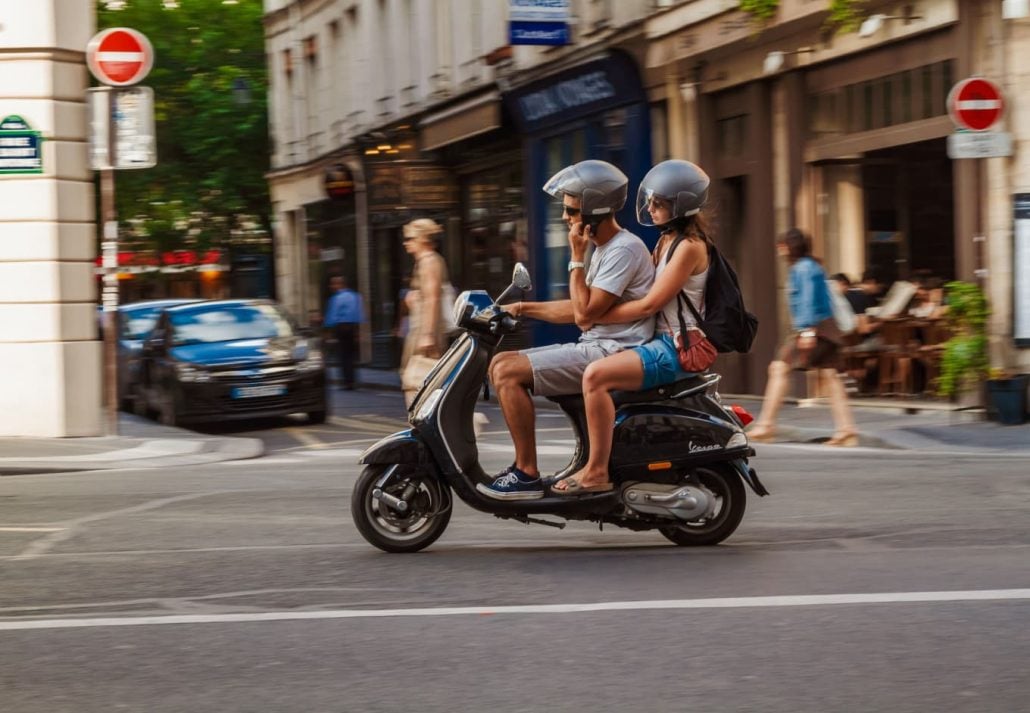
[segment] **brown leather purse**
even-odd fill
[[[699,323],[701,318],[698,312],[681,290],[677,292],[677,311],[680,330],[675,339],[679,364],[685,372],[700,373],[706,371],[714,362],[717,356],[717,351],[715,347],[707,338],[703,331],[698,328],[687,328],[683,314],[682,305],[685,301]]]

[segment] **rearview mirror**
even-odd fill
[[[528,270],[521,262],[516,264],[513,271],[512,284],[521,290],[526,291],[532,289],[532,281]]]

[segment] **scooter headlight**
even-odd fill
[[[438,388],[431,393],[425,400],[419,409],[413,420],[414,423],[423,423],[429,418],[444,393],[442,388]]]
[[[454,325],[459,325],[464,314],[466,306],[469,304],[470,291],[466,290],[459,294],[455,301],[453,307],[452,318]]]

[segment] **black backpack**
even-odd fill
[[[708,241],[709,269],[704,294],[705,318],[701,317],[689,299],[684,300],[697,321],[698,325],[719,353],[735,352],[746,353],[750,350],[758,329],[758,319],[745,308],[737,276],[732,267],[712,243]],[[670,247],[666,263],[671,259],[673,252],[686,237],[680,234]]]

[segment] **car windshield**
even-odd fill
[[[121,322],[121,335],[123,339],[134,340],[143,340],[153,329],[162,308],[158,307],[136,309],[124,313]]]
[[[275,305],[213,305],[205,308],[194,308],[187,311],[169,313],[169,320],[171,328],[172,344],[178,346],[201,343],[211,343],[253,339],[260,339],[291,336],[293,332],[290,322]]]

